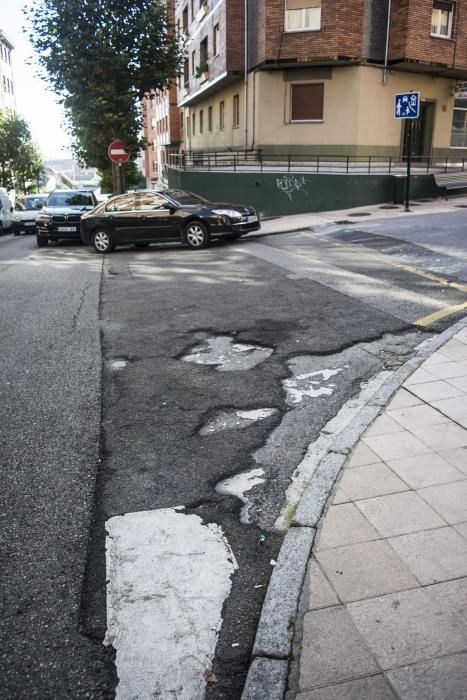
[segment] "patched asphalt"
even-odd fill
[[[248,253],[249,239],[237,244],[217,244],[205,251],[192,252],[171,244],[146,250],[122,249],[105,258],[102,281],[99,257],[87,248],[60,246],[38,251],[29,239],[0,240],[0,293],[5,301],[0,377],[6,388],[2,414],[2,461],[7,464],[5,498],[6,527],[2,537],[7,612],[1,623],[4,640],[0,688],[7,697],[112,697],[116,681],[110,652],[101,645],[105,629],[105,584],[104,523],[108,518],[130,512],[180,506],[222,527],[239,565],[223,612],[224,620],[213,667],[218,681],[208,687],[207,698],[240,698],[264,595],[283,536],[273,530],[291,474],[312,442],[345,401],[357,394],[361,384],[385,368],[398,367],[428,332],[416,330],[406,318],[398,318],[396,302],[378,309],[381,294],[375,294],[373,306],[331,287],[332,275],[320,282],[319,261],[371,278],[374,251],[361,245],[358,261],[353,253],[337,257],[307,235],[294,234],[260,239],[271,260]],[[271,355],[251,369],[222,372],[214,366],[189,363],[181,359],[211,338],[221,337],[274,350]],[[240,523],[241,500],[215,491],[220,480],[259,466],[265,470],[265,482],[252,490],[252,524]],[[318,386],[334,385],[332,391],[290,406],[282,383],[293,376],[338,368],[343,371]],[[199,430],[220,412],[266,408],[275,408],[276,414],[241,428],[201,435]],[[392,288],[423,296],[425,280],[380,262],[378,276]],[[430,282],[430,295],[453,303],[462,297],[458,290],[443,292],[438,284]],[[303,258],[295,272],[278,264],[282,250]],[[433,331],[454,322],[451,317]],[[353,251],[356,243],[342,241]]]

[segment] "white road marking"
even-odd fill
[[[116,648],[116,665],[119,681],[115,696],[120,700],[149,700],[155,699],[197,700],[204,698],[206,683],[203,673],[210,669],[222,621],[222,607],[231,590],[231,577],[238,565],[221,528],[215,524],[205,524],[197,515],[188,515],[171,508],[116,516],[107,521],[107,631],[104,643]]]
[[[324,387],[323,383],[343,371],[343,368],[335,369],[324,369],[296,376],[282,381],[282,383],[287,395],[286,400],[289,405],[294,405],[301,402],[304,397],[316,398],[322,396],[329,396],[333,394],[335,389],[335,384],[328,384]]]
[[[202,344],[194,348],[186,355],[182,357],[183,361],[199,364],[210,365],[215,365],[218,371],[239,371],[251,369],[265,360],[273,353],[273,349],[260,346],[250,345],[239,343],[234,343],[230,336],[219,336],[217,337],[209,338]]]
[[[236,475],[228,478],[218,483],[215,488],[217,492],[221,494],[234,496],[240,499],[244,504],[241,510],[240,520],[244,524],[250,524],[249,513],[250,501],[244,494],[255,486],[264,482],[264,469],[260,468],[256,468]]]

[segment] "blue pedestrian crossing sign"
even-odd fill
[[[394,107],[394,117],[397,119],[415,119],[419,117],[420,111],[420,92],[412,92],[408,93],[401,93],[395,94]]]

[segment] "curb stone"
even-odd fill
[[[416,355],[408,360],[388,377],[360,408],[352,419],[328,444],[327,451],[320,460],[299,502],[292,525],[285,536],[269,583],[258,626],[253,651],[253,660],[250,665],[241,700],[282,700],[285,695],[295,622],[303,580],[318,524],[333,486],[342,468],[360,437],[386,405],[393,394],[418,367],[424,361],[456,334],[467,326],[467,316],[440,334],[421,342],[416,349]]]
[[[306,566],[315,535],[315,530],[308,527],[290,528],[283,541],[264,601],[259,624],[253,649],[253,656],[280,659],[287,659],[291,647],[297,602],[300,592]]]
[[[288,672],[288,661],[284,660],[260,658],[254,660],[250,666],[241,700],[282,700],[286,688]]]

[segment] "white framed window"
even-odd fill
[[[286,0],[285,30],[288,32],[307,31],[318,31],[321,27],[321,0]]]
[[[463,83],[458,87],[460,88],[456,95],[454,105],[452,125],[450,147],[453,148],[467,148],[467,93],[464,88],[467,88],[467,83]]]
[[[443,0],[434,0],[433,4],[431,26],[431,32],[432,36],[447,38],[452,38],[452,31],[454,8],[454,3]]]

